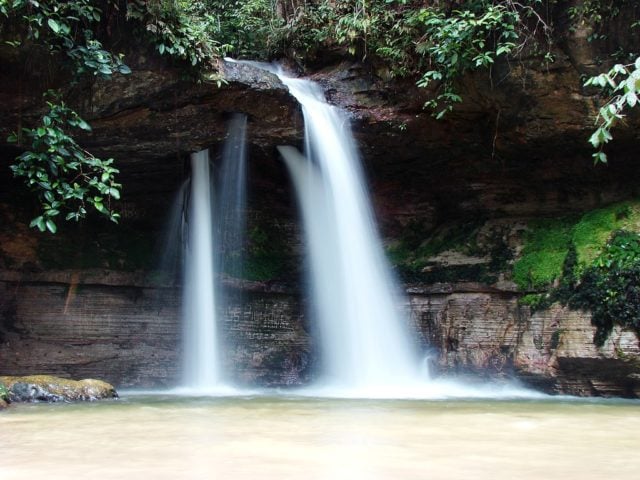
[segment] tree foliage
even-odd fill
[[[588,140],[597,151],[593,155],[596,162],[607,163],[607,155],[603,150],[605,145],[613,139],[611,129],[624,119],[626,110],[634,107],[640,103],[640,56],[634,62],[626,65],[620,64],[614,65],[609,71],[590,78],[585,82],[585,86],[595,86],[608,94],[608,98],[599,109],[596,119],[596,129]]]
[[[89,207],[115,222],[119,220],[119,214],[113,210],[112,201],[120,198],[120,184],[116,183],[115,174],[119,172],[113,165],[113,159],[102,160],[81,148],[69,133],[74,130],[90,130],[89,124],[52,92],[48,92],[48,112],[42,117],[39,125],[32,128],[23,128],[21,132],[12,134],[8,140],[14,143],[24,143],[29,148],[18,156],[11,169],[16,177],[22,178],[28,187],[36,194],[42,208],[42,213],[33,219],[30,226],[56,233],[58,216],[64,215],[65,220],[78,220],[86,215]]]

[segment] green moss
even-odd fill
[[[592,313],[592,322],[596,327],[595,343],[602,346],[615,324],[633,329],[640,334],[640,233],[618,230],[606,244],[602,253],[584,271],[580,279],[566,294],[564,301],[574,308],[589,309]]]
[[[264,281],[282,278],[291,268],[291,254],[283,232],[279,230],[277,226],[273,225],[257,225],[250,229],[248,233],[248,246],[243,267],[243,277],[248,280],[257,281]]]
[[[551,294],[547,293],[542,293],[538,294],[529,294],[525,295],[518,300],[518,305],[529,307],[531,314],[549,308],[556,300],[555,296]]]
[[[588,212],[580,217],[565,217],[558,219],[535,220],[529,224],[521,257],[514,265],[513,278],[520,289],[541,289],[549,286],[562,276],[564,263],[571,244],[575,246],[577,257],[576,271],[578,273],[589,267],[602,252],[614,232],[619,229],[640,230],[640,200],[634,200],[613,204],[607,207]]]
[[[529,229],[525,236],[524,247],[520,259],[514,264],[513,273],[513,279],[521,290],[543,288],[549,285],[562,274],[562,267],[568,251],[571,239],[571,232],[574,222],[571,218],[562,218],[560,219],[549,219],[537,220],[529,224]]]
[[[412,251],[406,244],[401,241],[397,241],[386,247],[386,255],[392,265],[397,266],[402,265],[406,265],[412,258]]]
[[[614,231],[621,229],[636,231],[640,230],[640,201],[636,200],[627,202],[617,203],[605,208],[589,212],[583,216],[574,228],[573,239],[578,256],[578,263],[581,268],[588,266],[602,253],[605,246]]]
[[[251,255],[247,258],[243,266],[243,277],[248,280],[257,281],[264,281],[276,279],[282,276],[288,266],[288,257],[281,255],[277,255],[273,253],[266,253]]]
[[[436,230],[417,250],[416,254],[418,258],[426,258],[434,256],[445,251],[456,251],[467,254],[472,254],[477,253],[477,249],[476,239],[478,231],[485,221],[477,220],[472,222],[466,222],[456,225],[443,227]]]

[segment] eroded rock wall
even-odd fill
[[[475,286],[440,286],[428,292],[410,294],[405,305],[410,328],[434,376],[473,378],[516,378],[533,387],[552,393],[636,397],[640,396],[640,348],[634,332],[616,329],[603,347],[597,348],[593,343],[594,328],[587,312],[572,311],[556,306],[545,312],[530,314],[529,308],[518,306],[517,295],[511,292],[483,291]],[[180,293],[178,289],[138,285],[109,285],[66,283],[60,278],[56,281],[0,281],[0,375],[27,375],[37,372],[67,377],[104,378],[120,388],[163,388],[179,385],[181,352]],[[306,384],[312,379],[318,361],[313,330],[305,314],[306,306],[304,299],[293,293],[231,291],[223,313],[222,334],[226,342],[222,354],[224,369],[235,383],[248,386],[292,387]]]

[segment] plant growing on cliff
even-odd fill
[[[592,322],[596,327],[596,332],[594,340],[597,345],[603,345],[615,324],[633,329],[640,335],[640,234],[627,231],[618,231],[611,238],[601,255],[597,257],[593,264],[585,270],[576,286],[566,301],[573,308],[582,308],[589,309],[592,313]]]
[[[47,92],[49,110],[41,119],[41,124],[33,128],[24,128],[19,132],[12,134],[8,140],[19,145],[25,145],[28,149],[16,158],[16,162],[10,167],[15,177],[22,178],[28,188],[37,195],[42,209],[39,215],[32,220],[30,226],[36,227],[41,231],[49,230],[52,234],[57,231],[57,221],[60,215],[66,212],[65,219],[77,221],[88,213],[89,206],[116,223],[120,215],[112,209],[112,200],[120,198],[120,184],[116,183],[115,174],[119,172],[113,165],[113,159],[101,160],[80,147],[68,132],[74,130],[90,131],[90,126],[74,111],[67,106],[55,92]]]
[[[31,221],[31,226],[43,231],[57,232],[59,217],[66,212],[66,220],[78,220],[87,214],[89,207],[116,222],[120,216],[112,209],[111,200],[120,197],[120,185],[114,181],[117,169],[113,167],[113,159],[101,160],[80,147],[71,135],[74,130],[90,131],[90,125],[62,101],[62,93],[49,90],[45,95],[47,110],[40,120],[40,124],[29,128],[23,128],[9,136],[8,141],[26,149],[10,167],[15,177],[22,178],[27,186],[38,198],[41,208],[41,213]],[[64,66],[71,75],[71,83],[76,83],[85,78],[109,78],[116,73],[128,74],[132,71],[123,62],[122,57],[105,49],[96,34],[102,19],[102,10],[91,0],[60,1],[4,0],[0,3],[0,31],[5,39],[5,43],[30,55],[34,52],[50,56]],[[106,6],[112,2],[100,2]]]
[[[616,125],[624,120],[626,111],[630,108],[634,108],[640,101],[640,56],[634,62],[626,65],[620,64],[614,65],[609,71],[590,78],[585,82],[585,86],[594,86],[607,93],[609,97],[600,109],[596,118],[596,129],[588,140],[597,151],[593,155],[595,162],[607,163],[607,155],[603,150],[606,144],[613,139],[611,131]]]

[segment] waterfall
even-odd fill
[[[410,339],[407,322],[395,307],[400,304],[373,217],[360,163],[348,121],[341,111],[327,104],[319,86],[307,80],[279,76],[301,105],[305,121],[305,145],[307,160],[292,147],[281,147],[280,151],[290,171],[298,195],[304,222],[310,259],[312,296],[320,337],[323,383],[329,388],[357,393],[367,394],[415,384],[418,380],[418,360],[414,345]]]
[[[215,289],[214,284],[212,209],[212,192],[208,149],[191,155],[192,176],[187,218],[188,237],[185,243],[185,267],[183,308],[184,342],[184,357],[183,386],[197,393],[205,393],[216,388],[220,381],[220,372],[217,337]]]
[[[247,180],[246,165],[246,138],[247,116],[243,114],[235,114],[231,119],[228,130],[228,136],[223,147],[221,170],[217,191],[218,195],[216,205],[216,229],[218,236],[219,257],[217,263],[220,272],[234,278],[241,278],[243,273],[244,241],[246,226],[246,184]]]

